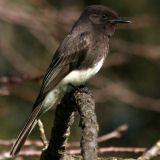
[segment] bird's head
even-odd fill
[[[130,21],[124,19],[119,17],[119,15],[113,10],[107,7],[100,5],[91,5],[93,6],[89,6],[84,10],[85,16],[86,14],[88,19],[93,25],[94,26],[105,30],[106,33],[109,37],[112,36],[115,30],[117,24],[120,23],[130,23]]]

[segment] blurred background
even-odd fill
[[[127,124],[129,128],[123,133],[121,138],[109,140],[98,145],[101,147],[108,147],[112,146],[123,147],[151,147],[160,137],[160,101],[160,21],[160,0],[136,0],[132,1],[124,0],[47,0],[0,0],[0,140],[8,140],[16,138],[23,126],[30,113],[32,106],[40,88],[42,78],[50,62],[53,55],[59,44],[70,30],[72,26],[84,8],[89,5],[94,4],[98,4],[105,5],[117,11],[121,17],[131,20],[131,24],[119,25],[118,29],[110,42],[110,52],[101,71],[91,80],[87,84],[93,92],[96,103],[96,111],[99,124],[99,136],[108,133],[123,124]],[[52,125],[53,127],[54,110],[43,115],[42,120],[44,123],[47,136],[49,139]],[[70,141],[79,141],[81,132],[78,126],[78,114],[75,122],[73,126]],[[99,156],[111,157],[112,156],[130,157],[135,158],[141,154],[124,152],[124,153],[109,152]],[[39,133],[37,127],[28,138],[33,139],[39,139]],[[6,146],[0,145],[0,153],[9,150],[11,146]],[[36,156],[30,157],[22,157],[25,159],[40,159]]]

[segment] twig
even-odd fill
[[[97,139],[98,141],[98,143],[103,142],[110,139],[115,138],[119,138],[121,136],[121,132],[123,132],[127,130],[128,128],[129,127],[125,124],[123,125],[122,125],[110,133],[107,134],[102,136]]]
[[[102,148],[98,148],[98,153],[116,152],[124,152],[139,153],[145,152],[148,149],[144,148],[138,148],[134,147],[136,148],[130,147],[104,147]],[[19,156],[39,156],[41,155],[41,151],[40,150],[36,150],[24,149],[26,150],[21,150],[19,154]],[[74,154],[74,155],[82,153],[81,152],[81,150],[79,149],[69,149],[71,150],[66,150],[66,153],[69,154]],[[2,152],[0,155],[0,160],[4,160],[10,158],[9,153],[10,152]],[[160,153],[157,154],[160,155]]]
[[[97,138],[98,143],[108,140],[112,138],[119,138],[121,136],[121,132],[126,131],[128,128],[129,127],[125,124],[117,128],[113,131],[109,133]],[[27,140],[24,145],[27,146],[35,145],[36,146],[42,146],[42,142],[38,140],[37,141],[35,140]],[[4,140],[0,139],[0,145],[8,146],[13,144],[16,141],[14,140]],[[78,147],[80,146],[80,142],[76,141],[78,142],[73,142],[67,143],[67,147]]]
[[[118,138],[122,135],[120,133],[127,130],[128,128],[129,127],[125,124],[123,125],[122,125],[117,128],[111,132],[102,136],[97,138],[97,140],[99,143],[110,139],[113,138]],[[42,142],[38,140],[37,141],[35,140],[28,140],[25,142],[25,146],[29,146],[33,145],[38,146],[42,146]],[[0,145],[8,146],[13,144],[15,142],[15,138],[14,140],[4,140],[0,139]],[[80,145],[80,143],[78,142],[71,142],[67,144],[67,147],[79,147]]]
[[[41,141],[37,140],[31,141],[32,140],[27,140],[24,145],[27,146],[35,145],[36,146],[42,146],[43,145]],[[4,140],[0,139],[0,145],[9,146],[9,145],[13,145],[13,144],[15,141],[15,139],[11,140]]]
[[[101,147],[103,148],[98,148],[98,153],[114,152],[126,152],[139,153],[147,151],[146,150],[146,148],[140,148],[136,147],[138,148],[134,147],[136,148],[132,147]],[[82,151],[79,149],[71,149],[66,151],[68,152],[66,153],[73,154],[78,154]]]
[[[141,156],[137,159],[140,160],[148,160],[152,158],[153,157],[157,156],[160,151],[160,139],[152,148],[147,151]]]
[[[45,133],[43,124],[41,120],[39,118],[37,125],[38,123],[40,134],[40,136],[44,147],[42,148],[45,149],[48,147],[48,143]]]
[[[102,148],[98,148],[98,153],[116,152],[123,152],[138,153],[142,153],[146,151],[148,149],[146,148],[130,147],[104,147]],[[19,155],[22,156],[37,156],[41,155],[41,151],[39,150],[31,150],[27,149],[25,150],[21,150]],[[74,155],[82,153],[81,152],[81,150],[79,149],[69,149],[71,150],[66,150],[66,153],[69,154],[74,154]],[[9,157],[9,152],[2,152],[0,155],[0,160],[4,160],[9,158],[10,156]],[[160,155],[160,151],[159,153],[156,155]],[[138,158],[137,160],[139,160]]]
[[[125,124],[123,125],[122,125],[117,128],[111,132],[106,134],[102,136],[97,138],[97,141],[98,143],[106,141],[113,138],[119,138],[121,136],[121,132],[123,132],[127,130],[128,128],[129,127]],[[78,142],[71,142],[67,144],[67,147],[79,147],[80,146],[80,142],[76,141]]]

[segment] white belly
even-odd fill
[[[71,83],[76,86],[77,85],[83,84],[84,83],[92,77],[99,71],[103,64],[104,59],[103,59],[95,65],[93,66],[95,67],[84,70],[80,70],[82,71],[75,70],[73,71],[64,78],[60,83],[63,84],[63,83],[66,84]]]
[[[41,112],[44,112],[52,107],[57,101],[60,98],[67,92],[73,88],[67,84],[70,83],[74,85],[74,86],[78,86],[85,83],[88,80],[92,77],[99,71],[103,64],[104,60],[103,58],[101,61],[94,65],[95,66],[86,70],[84,70],[78,71],[80,70],[75,70],[68,74],[56,87],[47,94],[42,104],[43,111]]]

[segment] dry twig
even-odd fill
[[[150,149],[143,154],[143,155],[138,158],[138,160],[149,160],[154,157],[158,155],[160,151],[160,140],[152,147],[150,148],[152,149]]]
[[[43,149],[46,149],[48,147],[48,143],[45,133],[44,127],[42,121],[39,119],[37,123],[39,127],[40,135],[43,145]]]

